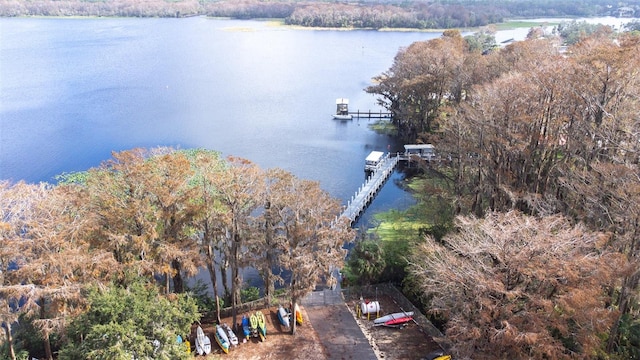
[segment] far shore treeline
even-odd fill
[[[101,16],[140,17],[187,17],[200,15],[241,19],[283,19],[285,24],[310,27],[345,28],[365,28],[376,29],[387,28],[442,29],[479,27],[503,22],[507,19],[519,18],[562,17],[624,16],[640,13],[640,0],[627,0],[624,4],[603,0],[555,0],[537,1],[515,0],[467,0],[401,1],[397,0],[379,1],[362,0],[353,2],[280,0],[276,1],[247,0],[243,1],[219,0],[180,0],[176,1],[160,0],[141,1],[127,0],[65,0],[0,0],[0,16],[6,17],[19,16]]]

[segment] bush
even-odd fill
[[[126,287],[113,286],[104,290],[95,288],[90,290],[88,298],[90,305],[89,310],[72,321],[67,332],[69,342],[59,351],[59,359],[121,359],[142,358],[165,359],[187,359],[191,356],[184,351],[184,345],[177,343],[176,338],[190,333],[191,324],[201,318],[194,298],[184,294],[172,294],[166,297],[161,295],[153,284],[147,284],[139,281]]]
[[[259,299],[260,297],[260,289],[256,287],[247,287],[241,290],[241,301],[244,303],[254,301]]]

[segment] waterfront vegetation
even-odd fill
[[[346,254],[343,245],[355,237],[346,219],[336,219],[341,210],[340,202],[321,190],[317,182],[302,180],[281,169],[263,170],[247,160],[233,157],[222,159],[216,152],[202,149],[180,150],[159,148],[150,150],[138,149],[116,153],[100,167],[81,173],[61,176],[57,185],[0,182],[0,319],[5,330],[2,355],[15,359],[14,342],[33,356],[51,358],[55,354],[64,359],[143,357],[153,354],[165,354],[160,358],[174,358],[176,336],[188,334],[186,324],[191,324],[212,307],[198,291],[188,292],[184,277],[191,277],[204,268],[208,270],[215,294],[223,293],[224,301],[214,301],[213,317],[220,320],[220,303],[230,303],[233,323],[238,323],[236,308],[244,301],[256,300],[256,289],[243,287],[240,269],[250,266],[258,270],[265,284],[263,291],[266,306],[275,294],[276,283],[283,285],[293,305],[313,289],[320,280],[330,278],[333,270],[342,266]],[[274,269],[288,272],[286,282]],[[27,337],[41,340],[25,343]],[[232,280],[218,284],[217,278]],[[141,328],[139,332],[131,331],[130,326]],[[135,326],[142,320],[149,326]],[[160,345],[152,346],[152,340],[158,340]],[[112,302],[115,297],[124,302]]]
[[[455,357],[488,358],[497,355],[506,358],[580,358],[625,359],[638,357],[640,320],[637,314],[640,277],[638,231],[640,208],[638,112],[640,37],[636,31],[616,33],[606,26],[573,23],[549,33],[533,29],[526,40],[499,47],[478,48],[476,39],[462,37],[457,31],[445,31],[440,39],[415,43],[399,52],[391,66],[368,88],[394,116],[392,121],[405,141],[434,143],[442,160],[426,164],[424,176],[412,186],[421,203],[407,213],[409,220],[422,206],[424,218],[417,217],[416,226],[407,226],[402,215],[392,212],[385,219],[391,222],[366,241],[378,241],[383,264],[390,264],[388,249],[401,248],[405,271],[398,272],[396,268],[380,271],[380,278],[395,277],[443,330]],[[348,263],[351,275],[363,273],[354,259]],[[400,227],[404,230],[391,236],[385,229]]]

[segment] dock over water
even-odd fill
[[[355,222],[376,195],[393,172],[399,160],[399,157],[390,157],[388,153],[387,155],[376,170],[372,172],[365,182],[351,198],[341,216],[347,217],[352,225]]]
[[[367,110],[369,111],[362,111],[358,110],[354,112],[349,110],[349,114],[353,116],[353,118],[362,118],[385,119],[389,119],[393,117],[391,112],[375,111]]]
[[[365,170],[371,171],[370,175],[350,199],[344,209],[340,217],[345,217],[349,219],[352,226],[371,202],[393,172],[400,161],[410,164],[413,162],[428,162],[441,161],[440,157],[436,154],[433,144],[404,144],[405,151],[396,153],[392,157],[391,153],[384,154],[384,152],[372,151],[365,161]]]

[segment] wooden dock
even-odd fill
[[[347,217],[352,225],[355,222],[370,203],[387,180],[394,171],[400,157],[390,157],[388,153],[386,157],[380,164],[379,168],[372,173],[361,187],[355,193],[348,202],[341,216]]]
[[[387,112],[379,111],[378,112],[369,110],[367,111],[362,111],[358,110],[354,112],[349,111],[351,112],[348,113],[354,117],[352,118],[368,118],[387,119],[392,118],[392,114],[391,112]]]

